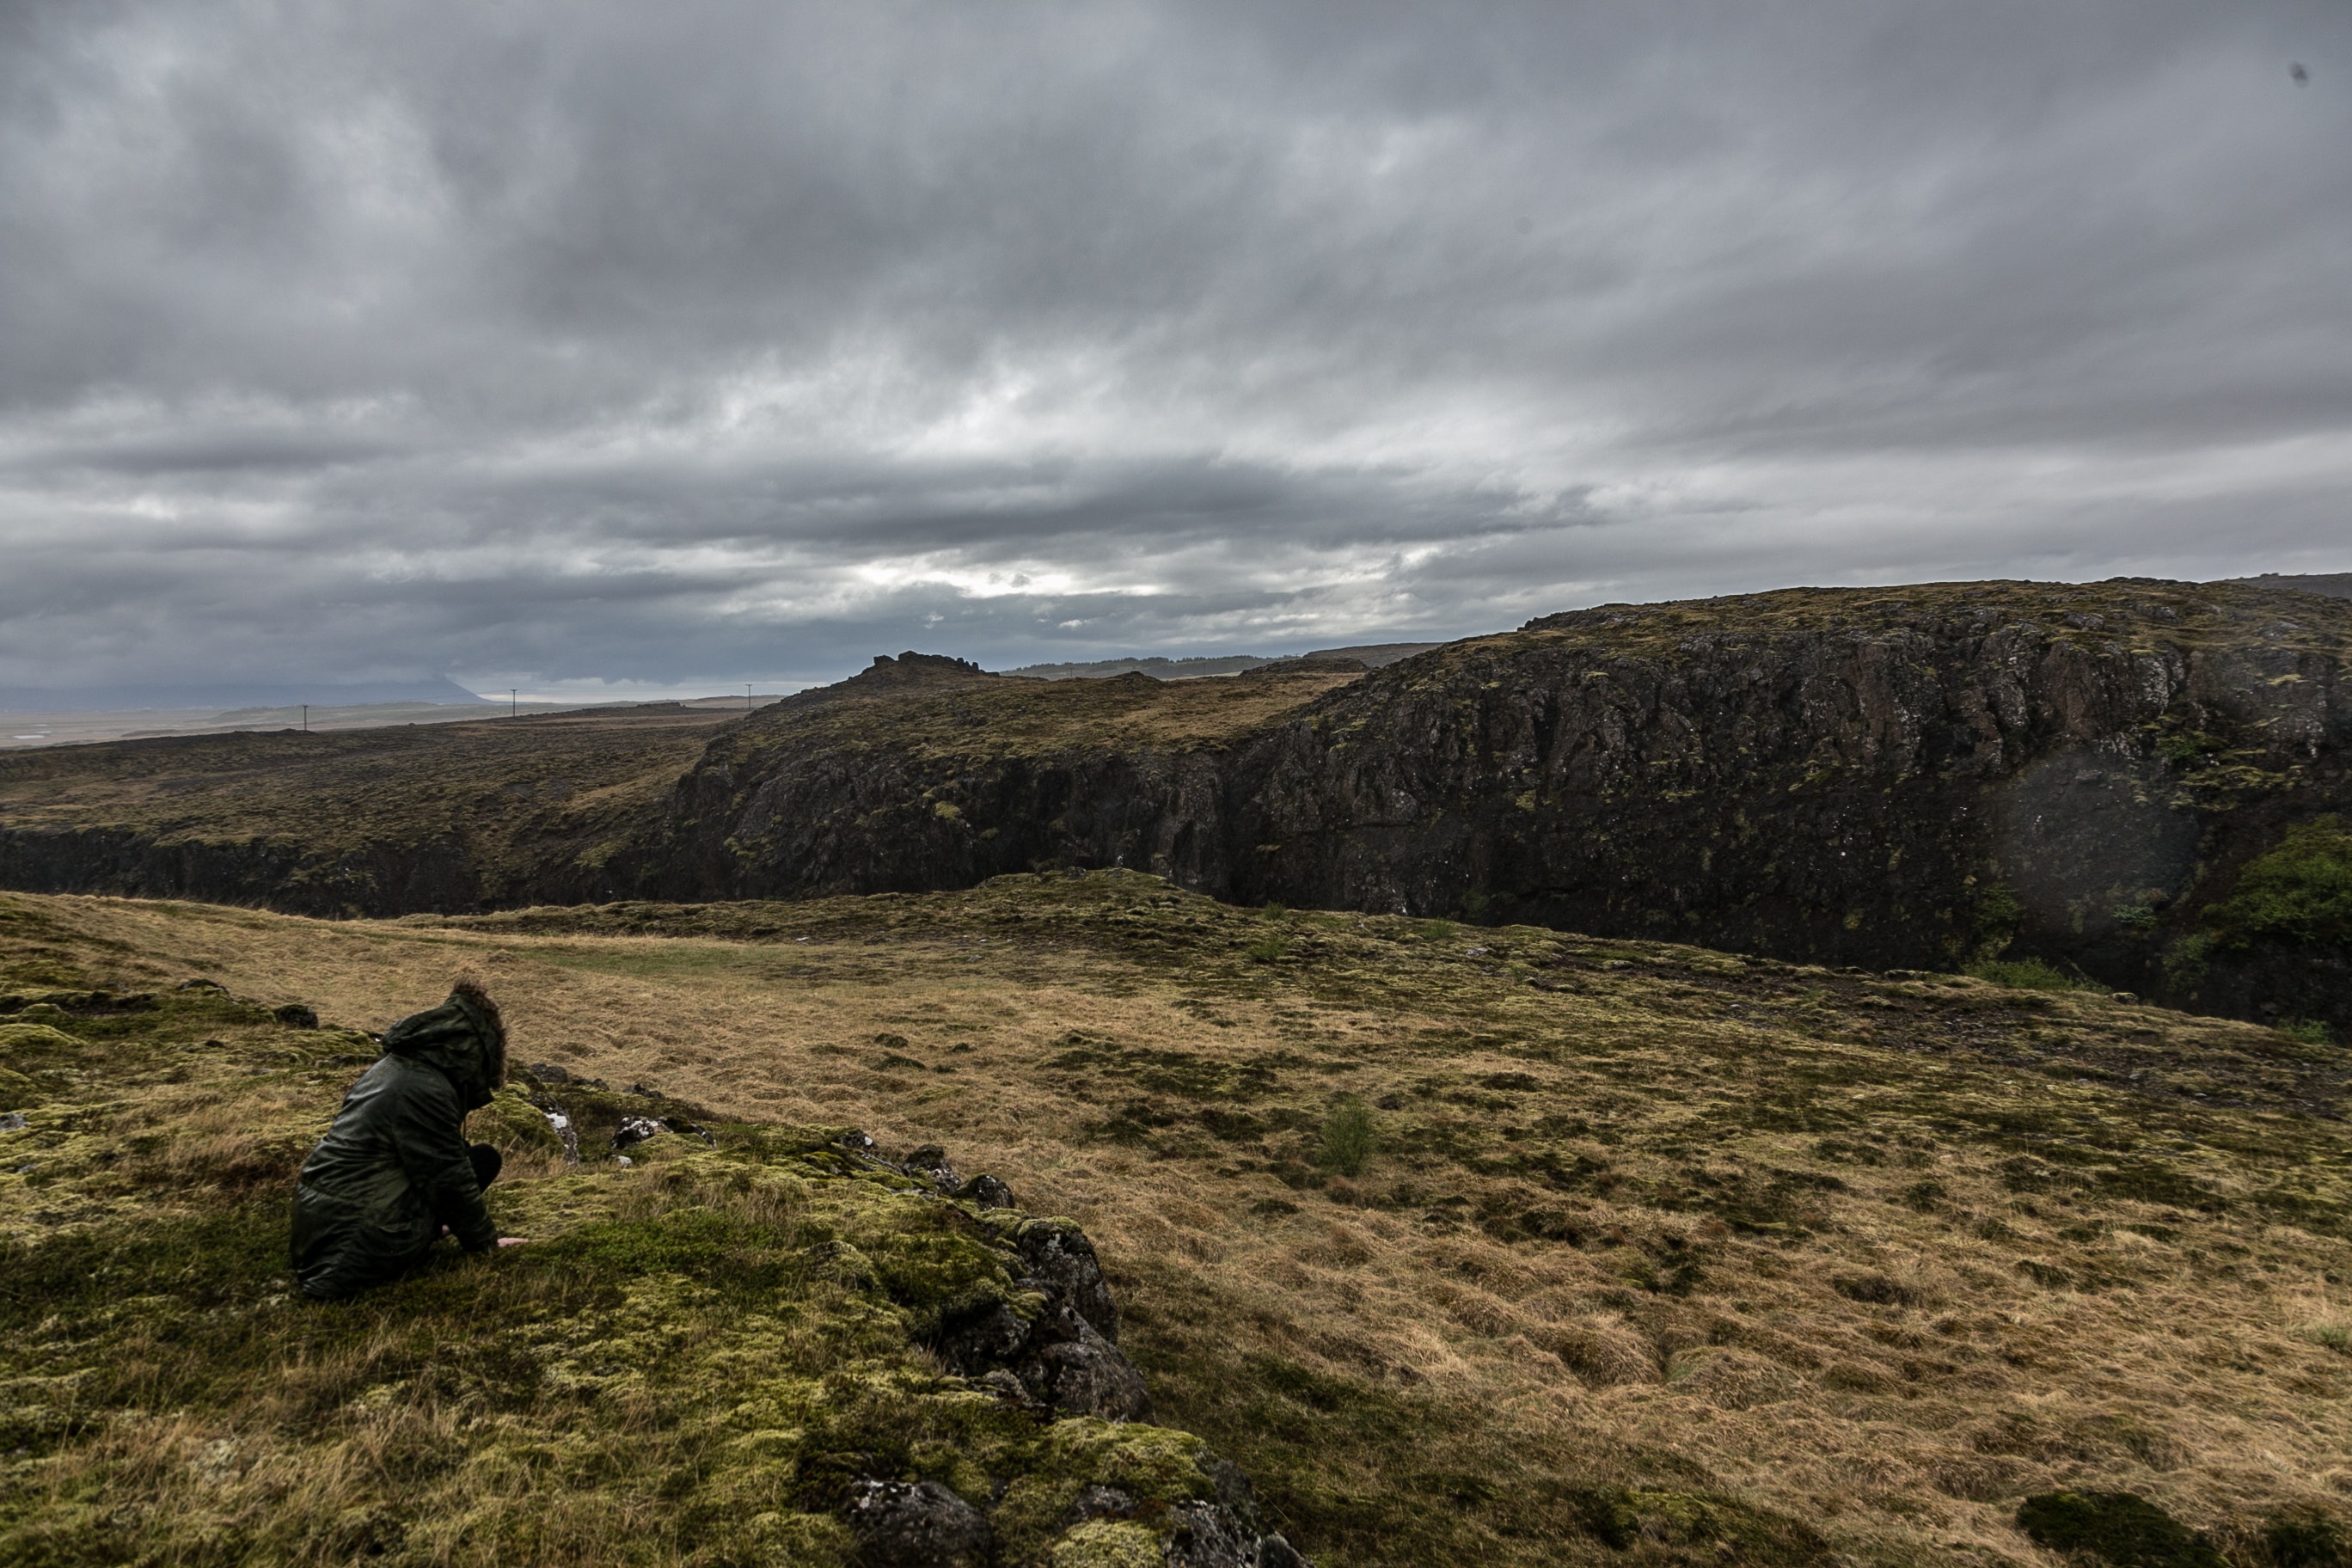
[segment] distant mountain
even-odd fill
[[[2326,574],[2264,574],[2259,576],[2225,580],[2252,586],[2286,589],[2338,598],[2352,599],[2352,573]]]
[[[1314,659],[1353,658],[1370,668],[1378,668],[1442,645],[1433,642],[1371,644],[1311,651],[1304,655],[1196,657],[1176,659],[1157,656],[1093,661],[1031,665],[1005,671],[1006,675],[1034,679],[1109,679],[1134,672],[1164,680],[1237,674],[1275,663],[1303,658]]]
[[[23,713],[134,711],[166,710],[267,708],[407,702],[482,705],[488,700],[443,677],[403,681],[296,684],[230,683],[199,685],[148,684],[79,687],[0,687],[0,711]]]

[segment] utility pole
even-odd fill
[[[309,705],[306,703],[301,705],[302,710],[302,717],[301,725],[304,732],[309,732],[308,719],[308,709]]]
[[[510,718],[519,718],[519,689],[510,689]]]
[[[746,681],[746,712],[751,711],[752,707],[752,682]]]

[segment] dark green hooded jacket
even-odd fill
[[[442,1005],[401,1020],[383,1037],[382,1056],[351,1089],[331,1129],[303,1165],[295,1196],[291,1245],[293,1267],[302,1289],[315,1298],[341,1298],[394,1278],[423,1260],[444,1226],[469,1252],[492,1248],[497,1239],[462,1131],[466,1113],[487,1104],[505,1078],[505,1033],[497,1008],[478,987],[462,983]]]

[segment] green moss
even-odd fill
[[[1052,1568],[1162,1568],[1164,1559],[1157,1531],[1139,1523],[1097,1520],[1083,1523],[1054,1542],[1046,1560]]]
[[[494,1144],[509,1152],[527,1148],[562,1153],[564,1145],[545,1114],[531,1103],[520,1089],[510,1087],[499,1090],[489,1104],[473,1112],[467,1121],[468,1136]]]
[[[65,1033],[46,1022],[17,1022],[0,1026],[0,1059],[15,1064],[45,1064],[80,1054],[83,1043],[75,1036]],[[62,1019],[67,1016],[53,1007],[47,1011],[50,1017]]]

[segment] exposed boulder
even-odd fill
[[[940,1346],[941,1354],[952,1364],[970,1374],[1011,1364],[1029,1344],[1033,1325],[1002,1302],[992,1302],[977,1312],[960,1319],[942,1330]]]
[[[1115,1487],[1097,1483],[1086,1486],[1058,1521],[1058,1528],[1066,1531],[1094,1519],[1104,1518],[1121,1520],[1131,1518],[1137,1510],[1136,1500],[1129,1493]]]
[[[867,1568],[982,1568],[988,1557],[992,1534],[986,1517],[950,1489],[938,1481],[906,1482],[869,1480],[860,1484],[847,1509],[849,1521],[857,1537],[857,1560]]]
[[[953,1195],[961,1183],[942,1145],[926,1144],[909,1152],[900,1163],[900,1167],[906,1173],[929,1182],[944,1195]]]
[[[621,1120],[612,1138],[612,1147],[617,1152],[624,1151],[673,1130],[661,1119],[641,1116],[626,1116]]]
[[[1124,1353],[1082,1319],[1074,1319],[1070,1336],[1037,1347],[1014,1368],[1023,1384],[1040,1402],[1066,1415],[1093,1416],[1106,1420],[1150,1422],[1154,1409],[1145,1380]]]
[[[983,1210],[1013,1208],[1017,1206],[1015,1197],[1009,1186],[997,1177],[984,1173],[974,1176],[955,1190],[953,1194],[958,1200],[971,1202]]]
[[[1032,1219],[1021,1226],[1014,1239],[1028,1273],[1049,1296],[1062,1300],[1085,1319],[1104,1339],[1116,1342],[1119,1331],[1118,1313],[1092,1244],[1079,1226],[1064,1219]]]
[[[1261,1559],[1260,1540],[1221,1504],[1201,1501],[1181,1502],[1170,1510],[1170,1530],[1163,1544],[1167,1568],[1257,1568]]]

